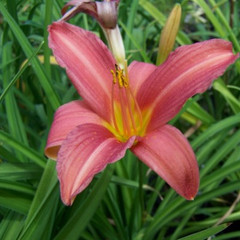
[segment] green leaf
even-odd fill
[[[203,107],[201,107],[196,101],[192,101],[190,105],[187,109],[187,112],[190,113],[198,119],[205,124],[210,124],[216,121],[215,120]]]
[[[127,20],[127,24],[126,28],[129,33],[131,33],[133,30],[134,20],[136,16],[138,5],[138,1],[140,0],[133,0],[131,6],[130,12],[128,16],[129,16]],[[125,37],[124,41],[124,45],[126,50],[129,50],[130,44],[130,38],[127,33],[127,35]]]
[[[218,80],[214,81],[213,86],[213,88],[222,94],[222,95],[226,100],[232,109],[234,113],[239,113],[240,111],[240,101],[237,99],[235,97],[231,92],[226,86],[222,79],[219,78]]]
[[[56,214],[57,206],[59,195],[55,165],[55,161],[49,160],[47,164],[36,193],[30,208],[28,212],[27,218],[25,222],[24,228],[19,237],[18,240],[27,240],[31,239],[38,240],[44,239],[46,240],[51,238],[43,238],[43,237],[47,231],[51,236],[52,229]]]
[[[221,37],[226,39],[227,37],[227,35],[224,30],[221,24],[214,14],[212,10],[204,0],[192,0],[195,2],[202,8],[209,19],[213,25],[220,36]]]
[[[41,49],[43,45],[43,41],[39,46],[37,50],[32,54],[22,66],[20,69],[10,82],[4,89],[4,90],[1,95],[0,98],[0,103],[1,103],[5,96],[11,88],[16,82],[20,77],[28,66],[32,59],[32,58],[36,56]]]
[[[222,24],[225,28],[228,33],[229,39],[230,40],[232,41],[236,51],[239,52],[240,50],[240,46],[237,38],[233,32],[232,29],[229,24],[228,21],[214,0],[209,0],[209,1],[214,9],[218,17],[218,19],[221,21],[217,21],[222,23]]]
[[[8,94],[5,99],[6,114],[8,123],[8,127],[9,131],[10,132],[12,137],[16,138],[18,141],[22,142],[27,146],[28,146],[28,142],[25,128],[20,113],[15,96],[14,95],[13,91],[9,91]],[[11,78],[12,73],[13,69],[13,65],[11,63],[11,56],[13,53],[12,49],[12,45],[8,41],[3,47],[2,61],[3,69],[3,87],[6,88],[11,89],[7,87]],[[24,160],[23,156],[19,152],[15,151],[15,155],[17,156],[19,160],[23,162]]]
[[[35,179],[39,179],[42,173],[42,168],[38,167],[36,164],[30,163],[12,163],[2,162],[4,163],[0,163],[0,180],[9,180],[14,181]]]
[[[6,214],[1,222],[0,227],[0,239],[9,240],[13,240],[18,239],[18,236],[23,227],[25,215],[19,214],[13,211],[8,211],[8,213]]]
[[[2,131],[0,131],[0,142],[4,143],[6,145],[11,147],[16,150],[20,152],[32,161],[34,162],[41,167],[45,167],[45,160],[42,156],[42,155],[38,153],[34,150],[33,149],[28,147],[17,141],[8,134]]]
[[[141,55],[144,60],[144,62],[151,62],[143,48],[141,47],[132,34],[127,28],[122,21],[121,23],[120,21],[120,24],[123,29],[126,33],[129,38],[137,49]]]
[[[60,101],[55,91],[54,90],[49,78],[48,77],[37,57],[34,57],[32,61],[33,68],[40,82],[53,109],[57,109],[60,105]],[[2,2],[0,2],[0,9],[1,13],[6,21],[7,21],[12,31],[16,37],[24,52],[27,58],[30,58],[33,54],[33,49],[27,38],[22,31],[19,26],[14,20],[8,12],[4,6]]]
[[[161,26],[164,26],[166,21],[166,16],[161,12],[153,5],[149,1],[145,0],[139,0],[139,4],[158,22]],[[179,31],[176,38],[176,41],[181,45],[191,44],[191,40],[190,39],[186,34],[181,31]]]
[[[201,189],[208,186],[209,184],[213,183],[218,180],[222,180],[229,176],[233,173],[239,171],[240,171],[240,161],[235,161],[237,162],[234,162],[213,172],[211,172],[211,174],[207,176],[201,181],[200,186]]]
[[[192,142],[192,146],[194,149],[198,147],[206,141],[211,137],[217,133],[221,132],[222,130],[227,129],[236,125],[240,123],[240,114],[237,114],[237,115],[229,117],[218,122],[210,127],[203,133]]]
[[[230,225],[228,224],[223,224],[218,226],[217,226],[201,231],[197,233],[192,234],[188,236],[178,239],[180,240],[204,240],[209,237],[214,235],[222,231],[228,227]]]
[[[31,200],[28,198],[24,196],[20,196],[20,195],[15,193],[11,191],[3,190],[0,189],[0,207],[2,207],[13,210],[13,211],[26,215],[31,204]]]
[[[6,189],[8,191],[16,192],[16,195],[19,194],[21,195],[24,194],[30,195],[32,198],[35,192],[33,188],[28,184],[21,183],[4,180],[1,180],[0,185],[0,189]]]
[[[77,209],[75,213],[71,218],[61,230],[58,235],[53,239],[56,240],[63,240],[68,239],[75,240],[79,239],[81,233],[87,225],[90,220],[97,209],[101,200],[105,193],[107,187],[111,178],[111,177],[113,170],[112,165],[109,165],[104,171],[101,177],[95,185],[86,200]]]
[[[230,137],[228,139],[225,143],[222,143],[221,148],[218,149],[214,155],[210,158],[208,160],[205,164],[203,168],[202,167],[200,175],[201,177],[203,176],[211,170],[215,166],[222,160],[231,152],[236,148],[237,148],[239,143],[240,143],[240,130],[238,130]]]
[[[221,185],[221,188],[218,188],[205,193],[196,197],[195,201],[188,202],[182,198],[177,198],[169,204],[158,214],[147,228],[143,239],[146,240],[151,239],[159,229],[166,225],[183,213],[185,214],[187,212],[191,209],[198,206],[203,203],[208,202],[212,199],[223,195],[240,189],[240,182],[238,181],[234,181],[227,184]]]

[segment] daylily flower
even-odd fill
[[[188,98],[198,93],[204,92],[218,76],[222,75],[226,68],[236,60],[238,56],[233,54],[231,43],[223,40],[215,39],[177,48],[162,65],[158,66],[146,63],[133,61],[128,67],[115,59],[119,56],[112,54],[104,43],[94,34],[63,21],[58,21],[49,26],[49,44],[59,64],[66,69],[68,75],[83,100],[73,101],[62,106],[56,111],[53,123],[49,133],[47,144],[45,152],[48,157],[57,160],[57,170],[60,183],[62,201],[67,205],[71,205],[76,195],[85,189],[96,174],[103,170],[107,164],[112,163],[122,158],[128,148],[142,161],[165,180],[179,194],[189,200],[193,199],[199,188],[199,172],[196,158],[190,145],[182,133],[174,127],[167,124],[179,111]]]

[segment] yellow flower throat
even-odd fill
[[[131,136],[141,136],[140,130],[142,129],[142,115],[140,109],[134,96],[129,86],[129,80],[127,70],[123,70],[117,65],[115,65],[115,69],[110,71],[113,77],[112,92],[112,101],[111,99],[112,107],[112,114],[111,118],[112,120],[111,124],[107,124],[107,128],[115,135],[117,139],[123,142],[127,141]]]

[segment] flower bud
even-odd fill
[[[157,61],[157,65],[159,65],[163,63],[165,61],[172,50],[175,42],[176,36],[178,32],[179,27],[181,18],[181,6],[178,4],[177,3],[171,12],[163,29],[161,34],[158,51]]]

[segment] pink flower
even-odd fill
[[[56,111],[53,123],[49,133],[47,144],[45,151],[46,155],[53,159],[57,159],[57,170],[61,188],[61,199],[67,205],[71,205],[76,195],[86,188],[96,174],[104,169],[107,164],[115,162],[123,157],[128,148],[142,161],[165,180],[178,193],[186,199],[193,199],[199,188],[199,172],[197,162],[191,146],[181,132],[174,127],[167,124],[179,111],[188,98],[195,94],[204,92],[211,84],[213,80],[222,74],[228,66],[234,62],[238,56],[233,54],[231,43],[223,40],[215,39],[177,48],[162,65],[158,66],[140,62],[132,62],[129,67],[124,70],[119,66],[111,53],[102,41],[92,33],[59,20],[49,27],[49,44],[59,64],[66,69],[68,75],[83,100],[73,101],[62,106]]]

